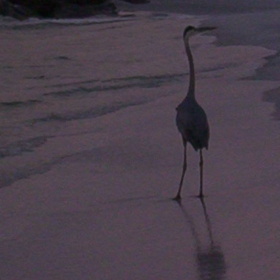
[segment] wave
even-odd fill
[[[7,17],[0,16],[0,28],[28,28],[32,27],[60,25],[68,26],[71,25],[86,25],[97,24],[114,22],[127,20],[131,17],[127,17],[109,16],[104,15],[100,16],[96,16],[87,18],[77,19],[46,19],[30,18],[24,21],[19,21],[15,19]]]
[[[15,156],[20,155],[25,152],[33,152],[35,148],[37,148],[45,144],[47,140],[50,137],[46,137],[42,136],[43,137],[36,137],[11,143],[10,143],[6,146],[0,148],[0,158],[2,158],[10,156]]]
[[[90,17],[85,18],[57,19],[48,19],[30,18],[26,20],[22,21],[17,20],[10,17],[6,17],[0,16],[0,28],[11,28],[20,29],[18,28],[26,29],[34,27],[38,28],[38,27],[42,26],[42,27],[58,25],[59,26],[69,26],[76,25],[78,26],[89,25],[107,23],[128,21],[141,19],[145,18],[164,19],[168,18],[185,19],[189,19],[195,17],[190,15],[184,14],[178,14],[158,12],[119,12],[119,15],[98,15]],[[200,16],[202,18],[206,18],[204,15],[204,17]]]

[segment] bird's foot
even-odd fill
[[[171,200],[173,200],[177,202],[181,202],[181,196],[182,195],[178,194]]]
[[[204,199],[205,196],[201,193],[197,196],[199,199]]]

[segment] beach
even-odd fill
[[[278,51],[274,41],[259,37],[255,43],[227,39],[228,33],[238,34],[234,24],[227,30],[222,21],[233,22],[245,14],[214,17],[210,15],[189,15],[176,12],[133,10],[125,7],[122,16],[112,18],[104,17],[85,20],[33,20],[23,23],[3,19],[0,31],[2,43],[0,77],[2,87],[0,105],[1,126],[0,154],[1,158],[0,180],[1,230],[0,234],[1,262],[1,279],[56,279],[140,280],[163,279],[277,279],[279,272],[279,174],[279,122],[275,120],[275,101],[264,102],[266,95],[277,97],[277,91],[280,85],[275,68]],[[215,31],[194,37],[191,41],[197,75],[196,86],[197,99],[207,113],[211,131],[209,150],[204,152],[205,162],[205,198],[202,202],[196,197],[199,189],[199,155],[189,145],[188,150],[188,168],[180,205],[172,200],[178,188],[183,158],[183,145],[175,124],[175,109],[185,96],[188,86],[188,67],[182,37],[185,25],[220,24]]]

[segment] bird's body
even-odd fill
[[[209,138],[210,134],[209,126],[206,114],[204,110],[197,102],[195,96],[195,75],[194,64],[192,55],[189,44],[189,38],[198,32],[203,32],[209,30],[216,29],[211,27],[199,28],[189,26],[185,28],[183,36],[185,47],[186,53],[189,61],[190,73],[189,87],[188,92],[186,96],[183,100],[177,107],[176,124],[179,131],[182,137],[184,148],[184,157],[183,168],[178,192],[174,200],[181,200],[181,191],[185,174],[187,167],[187,159],[186,154],[187,141],[191,144],[195,151],[199,150],[200,154],[200,189],[199,198],[203,197],[203,162],[202,149],[204,148],[208,149]]]
[[[197,102],[194,98],[190,98],[186,97],[181,104],[180,103],[176,109],[177,110],[176,121],[177,127],[182,136],[183,139],[191,144],[195,151],[204,148],[208,149],[209,135],[209,127],[207,118],[206,114],[204,110]]]

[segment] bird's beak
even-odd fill
[[[217,29],[216,27],[201,27],[197,28],[198,33],[199,32],[202,32],[209,31]]]

